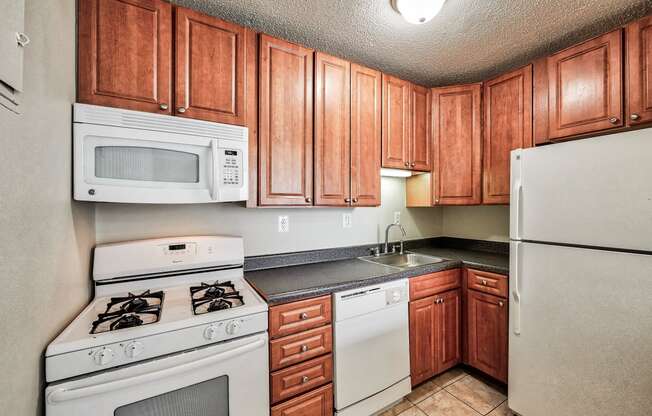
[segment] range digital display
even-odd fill
[[[174,245],[169,245],[169,250],[172,251],[185,250],[186,248],[186,244],[176,244]]]
[[[234,150],[225,150],[225,155],[230,156],[237,156],[238,154],[238,152]]]

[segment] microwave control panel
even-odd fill
[[[243,182],[243,152],[238,149],[221,149],[220,153],[221,177],[221,186],[241,187]]]

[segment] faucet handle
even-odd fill
[[[399,250],[401,249],[401,245],[399,244],[394,244],[392,247],[392,252],[395,253],[396,253],[398,249]],[[402,253],[402,250],[401,251]]]
[[[369,251],[373,256],[378,257],[380,256],[380,251],[379,247],[371,247]]]

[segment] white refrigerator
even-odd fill
[[[508,406],[521,416],[597,416],[606,415],[652,416],[652,128],[511,152],[510,256],[510,288]]]

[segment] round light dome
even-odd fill
[[[446,0],[394,0],[394,5],[396,9],[404,18],[407,22],[414,24],[422,24],[428,22],[439,13],[445,1]]]

